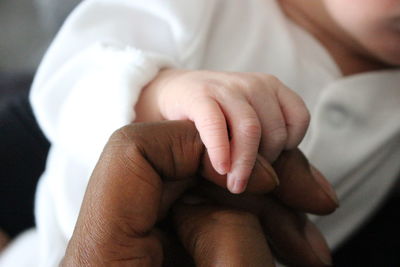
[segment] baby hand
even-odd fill
[[[283,150],[297,147],[304,136],[309,123],[309,113],[302,99],[273,76],[259,73],[241,73],[198,71],[189,71],[168,69],[162,71],[150,86],[158,88],[158,92],[155,99],[162,117],[172,120],[183,120],[188,119],[194,122],[207,149],[212,165],[219,174],[223,175],[227,174],[227,187],[233,193],[240,193],[244,191],[255,163],[258,152],[270,162],[274,161]]]

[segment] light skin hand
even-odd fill
[[[259,73],[241,73],[198,71],[189,71],[169,69],[160,72],[157,78],[147,86],[136,108],[138,121],[163,119],[176,120],[192,120],[195,124],[206,147],[213,167],[221,175],[227,174],[227,187],[233,193],[242,193],[246,187],[258,153],[270,162],[274,161],[283,150],[291,149],[297,146],[303,138],[309,123],[309,113],[302,99],[272,76]],[[158,111],[150,107],[158,107]]]

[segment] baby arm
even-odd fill
[[[138,121],[166,119],[177,120],[193,120],[207,149],[212,165],[219,174],[223,175],[227,174],[227,188],[233,193],[242,193],[245,189],[258,153],[270,162],[274,161],[283,150],[295,148],[303,138],[309,123],[309,113],[302,99],[273,76],[259,73],[243,73],[200,71],[190,71],[171,69],[167,69],[160,72],[158,76],[151,82],[143,92],[136,107]]]

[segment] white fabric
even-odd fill
[[[87,181],[104,144],[113,131],[134,119],[133,107],[144,85],[155,77],[160,68],[171,66],[183,68],[234,71],[256,71],[275,75],[303,97],[312,114],[311,126],[301,147],[314,165],[322,171],[335,186],[341,201],[341,208],[334,214],[325,218],[313,217],[327,238],[332,249],[342,242],[377,206],[393,185],[400,168],[399,134],[400,130],[400,70],[377,72],[343,78],[337,66],[324,48],[306,32],[286,19],[275,0],[146,0],[88,0],[78,7],[69,18],[54,41],[43,61],[35,79],[31,96],[34,111],[43,130],[52,143],[45,174],[41,177],[36,203],[37,231],[39,258],[36,266],[57,266],[73,230]]]
[[[3,267],[11,266],[27,267],[31,267],[33,263],[36,267],[38,249],[37,251],[37,241],[38,243],[37,236],[38,238],[37,232],[33,229],[29,229],[21,234],[12,241],[6,248],[3,252],[0,258],[0,266]]]

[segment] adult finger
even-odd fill
[[[266,233],[270,238],[272,246],[277,257],[290,266],[332,266],[332,261],[330,251],[328,246],[323,236],[314,224],[307,218],[305,214],[300,213],[286,206],[270,197],[269,201],[265,201],[260,217],[261,223]]]
[[[275,266],[273,258],[258,220],[254,215],[244,212],[230,209],[204,205],[195,205],[179,204],[174,210],[174,219],[178,234],[184,246],[194,259],[196,266],[264,266]]]
[[[248,194],[236,195],[229,194],[225,191],[210,184],[202,186],[196,193],[205,198],[211,199],[220,205],[246,211],[256,215],[260,220],[261,225],[276,255],[282,260],[290,265],[297,266],[325,266],[329,265],[331,260],[329,250],[323,237],[317,228],[301,213],[283,204],[273,196],[264,196]]]
[[[290,207],[306,212],[323,215],[331,213],[339,206],[338,199],[331,185],[322,174],[312,167],[306,158],[300,150],[296,150],[284,151],[273,165],[274,169],[272,171],[268,168],[268,164],[264,161],[263,167],[257,164],[253,172],[249,185],[248,193],[255,192],[259,192],[264,193],[253,188],[252,183],[254,181],[256,186],[267,190],[273,188],[269,185],[275,186],[273,193],[278,199]],[[205,191],[212,193],[211,197],[216,197],[216,198],[224,192],[207,184],[203,183],[202,187],[206,187]],[[225,178],[221,176],[216,176],[213,181],[217,181],[217,184],[222,184]],[[275,172],[279,180],[279,187],[272,183]],[[205,175],[214,175],[210,169],[205,166]],[[218,192],[213,191],[218,190]]]
[[[231,147],[231,167],[227,177],[227,188],[233,193],[242,193],[246,187],[251,173],[256,161],[261,135],[261,125],[258,116],[246,99],[241,96],[231,95],[233,96],[226,96],[226,100],[221,100],[220,104],[223,110],[229,126],[231,139],[230,143]]]
[[[164,122],[160,123],[138,124],[126,126],[115,133],[109,141],[90,179],[73,236],[68,246],[67,252],[63,262],[64,266],[75,266],[83,264],[101,265],[105,262],[133,265],[160,266],[162,261],[162,249],[160,241],[153,233],[153,229],[158,217],[163,189],[162,179],[173,181],[183,180],[187,177],[193,177],[198,168],[203,151],[203,146],[193,124],[189,122]]]
[[[339,205],[338,199],[335,192],[330,184],[327,180],[321,173],[311,166],[304,154],[298,149],[288,151],[284,151],[276,161],[273,166],[279,178],[280,184],[275,190],[274,193],[282,202],[291,207],[297,209],[307,212],[317,214],[328,214],[334,211]]]
[[[279,181],[277,175],[271,165],[261,155],[257,155],[256,162],[251,174],[249,180],[246,191],[251,193],[262,194],[268,193],[275,189],[279,185]],[[218,174],[214,169],[211,164],[210,160],[206,152],[202,161],[201,174],[204,178],[223,188],[225,188],[227,184],[227,176]]]
[[[194,121],[203,142],[206,147],[212,164],[216,171],[222,175],[226,174],[230,168],[230,147],[226,120],[221,108],[217,102],[210,97],[205,97],[194,102],[190,108],[190,119]]]
[[[202,196],[210,198],[221,204],[248,211],[258,215],[262,220],[262,225],[278,253],[287,261],[295,265],[308,266],[318,266],[329,265],[330,261],[329,251],[323,238],[314,225],[296,212],[293,210],[301,210],[318,214],[325,214],[333,212],[337,207],[337,199],[328,182],[322,175],[312,170],[307,160],[299,150],[284,152],[274,165],[276,171],[280,180],[280,186],[277,188],[273,198],[265,196],[259,196],[246,194],[240,195],[234,195],[228,194],[223,190],[210,184],[203,183],[199,189]]]
[[[162,244],[163,250],[163,261],[162,266],[165,267],[178,267],[176,266],[194,267],[195,265],[191,256],[186,250],[181,243],[178,237],[175,232],[172,221],[168,219],[157,225],[157,227],[154,231],[154,233],[158,238]]]

